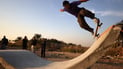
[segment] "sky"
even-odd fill
[[[58,10],[63,9],[63,8],[62,4],[63,0],[0,0],[0,41],[5,34],[8,39],[12,40],[16,39],[19,36],[23,37],[26,35],[30,40],[36,33],[42,35],[42,38],[55,39],[66,42],[67,43],[71,43],[80,44],[84,46],[90,46],[94,41],[92,34],[80,28],[80,27],[77,21],[77,18],[70,14],[65,12],[61,12]],[[91,0],[80,5],[78,6],[80,7],[84,7],[89,10],[95,13],[96,17],[100,18],[101,22],[103,22],[103,25],[99,31],[101,33],[107,29],[108,27],[121,21],[122,19],[123,21],[123,0]],[[93,28],[97,27],[96,26],[92,19],[86,18],[87,23]],[[76,0],[69,0],[70,2],[74,1],[78,1]]]

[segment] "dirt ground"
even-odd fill
[[[111,59],[105,58],[101,58],[101,59],[97,61],[94,65],[91,66],[91,69],[123,69],[123,58],[117,59]],[[78,56],[82,54],[78,53],[74,53],[62,52],[61,52],[46,52],[46,57],[44,59],[51,61],[64,61],[69,60]],[[40,51],[37,51],[36,53],[39,57],[40,55]]]
[[[5,69],[1,64],[0,65],[0,69]]]

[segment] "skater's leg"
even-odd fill
[[[90,18],[93,19],[95,18],[95,14],[88,10],[84,8],[82,8],[79,13],[82,15]]]
[[[88,10],[84,8],[83,7],[79,13],[80,14],[83,16],[85,16],[94,20],[95,23],[99,24],[100,22],[100,21],[96,16],[95,18],[95,14]]]
[[[93,33],[93,28],[90,27],[86,22],[84,18],[85,17],[78,14],[78,22],[81,28],[82,28],[92,33],[93,35],[94,31]]]

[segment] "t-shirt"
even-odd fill
[[[77,6],[79,5],[83,2],[79,1],[75,1],[71,3],[70,4],[70,8],[68,9],[63,8],[65,9],[63,10],[77,17],[79,12],[79,11],[82,9]]]

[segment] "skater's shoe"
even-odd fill
[[[93,19],[95,23],[99,25],[100,21],[99,18],[94,17],[96,18]]]
[[[94,32],[91,32],[92,35],[94,35]]]
[[[94,34],[94,30],[93,27],[90,31],[93,36]]]

